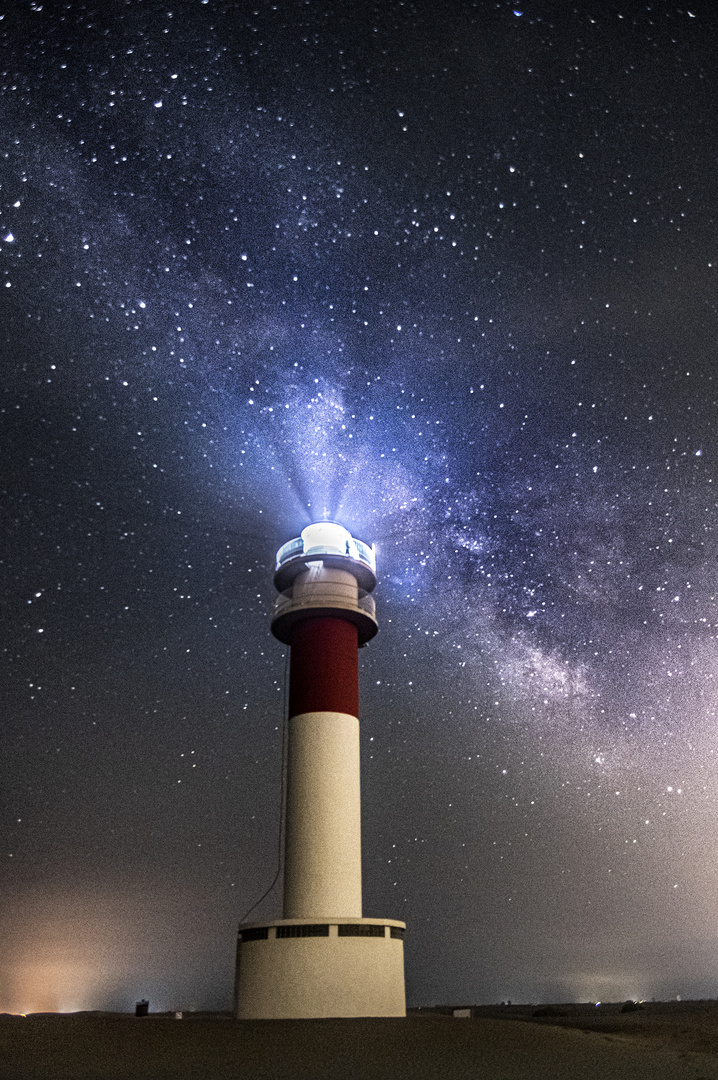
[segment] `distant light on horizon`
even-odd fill
[[[212,988],[223,983],[216,973],[216,961],[202,964],[199,956],[202,940],[201,913],[188,918],[186,895],[165,892],[157,882],[152,887],[153,904],[147,905],[145,897],[119,889],[65,893],[52,889],[46,894],[26,894],[22,908],[3,922],[3,954],[0,958],[0,1012],[19,1015],[39,1012],[68,1013],[83,1011],[131,1012],[139,999],[149,999],[151,1012],[190,1011],[209,1003],[220,1009],[228,1005],[229,990],[217,992]],[[178,942],[191,938],[198,948],[188,950]]]
[[[65,960],[34,961],[30,959],[9,966],[0,999],[0,1011],[15,1014],[27,1014],[41,1012],[66,1013],[96,1009],[102,993],[102,985],[107,979],[108,971],[69,959]]]

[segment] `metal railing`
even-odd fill
[[[376,560],[374,547],[350,536],[346,541],[346,551],[341,551],[328,547],[324,553],[328,555],[344,555],[368,566],[372,571],[376,572]],[[276,553],[276,570],[292,559],[301,556],[305,553],[303,538],[300,536],[283,545]],[[311,555],[321,559],[322,552],[312,548]]]

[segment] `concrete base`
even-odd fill
[[[238,1019],[272,1019],[406,1016],[404,977],[403,936],[405,924],[394,920],[364,919],[321,919],[316,921],[293,919],[241,926],[238,940],[236,986],[236,1014]]]

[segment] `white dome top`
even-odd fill
[[[352,547],[352,538],[350,532],[339,524],[329,521],[314,522],[301,532],[304,554],[331,554],[348,555],[353,554]]]

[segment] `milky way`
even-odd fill
[[[365,912],[405,919],[409,1004],[718,995],[716,634],[715,433],[716,399],[716,18],[663,3],[646,6],[477,3],[243,3],[114,1],[109,3],[19,4],[2,18],[0,226],[5,471],[2,931],[6,941],[0,1010],[126,1008],[143,995],[157,1008],[228,1007],[237,919],[264,893],[276,871],[286,654],[269,633],[274,550],[315,518],[334,517],[377,548],[379,636],[361,655]],[[260,908],[268,918],[281,907],[276,888]]]

